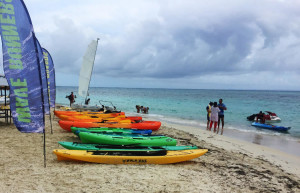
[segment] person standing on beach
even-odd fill
[[[140,105],[136,105],[137,113],[140,113],[140,107],[141,109]]]
[[[219,103],[218,106],[220,110],[218,118],[218,124],[217,135],[219,131],[220,119],[222,123],[222,125],[221,135],[223,134],[224,120],[224,110],[227,110],[227,108],[225,104],[223,103],[223,99],[219,99]]]
[[[145,114],[148,114],[149,108],[150,107],[145,107]]]
[[[209,130],[209,125],[211,118],[211,109],[213,105],[213,102],[210,102],[208,106],[206,107],[207,113],[207,130]]]
[[[213,103],[213,107],[211,107],[211,111],[210,122],[210,126],[209,130],[211,131],[212,125],[214,122],[214,133],[216,132],[216,128],[218,123],[218,117],[219,117],[218,115],[220,111],[219,107],[218,109],[218,104],[219,103],[215,102]]]
[[[71,94],[68,96],[66,97],[69,99],[70,103],[70,108],[71,106],[75,101],[76,95],[72,94],[74,93],[72,91]]]

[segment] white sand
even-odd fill
[[[110,165],[78,162],[58,161],[51,150],[60,148],[56,141],[79,141],[76,136],[61,129],[57,123],[57,119],[53,123],[53,134],[50,134],[49,120],[47,123],[46,149],[47,165],[44,169],[43,156],[43,134],[28,134],[20,133],[13,125],[6,125],[0,121],[0,148],[1,152],[0,163],[0,192],[299,192],[300,187],[299,170],[299,157],[292,156],[264,147],[236,140],[222,136],[215,136],[203,129],[163,124],[164,125],[157,133],[162,133],[178,139],[179,145],[196,145],[200,148],[209,148],[208,153],[196,159],[182,163],[166,165]],[[185,130],[191,132],[186,134]]]

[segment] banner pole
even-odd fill
[[[44,168],[46,168],[46,133],[44,128],[44,143],[43,147],[44,151]]]
[[[49,117],[50,119],[51,133],[52,135],[53,133],[52,124],[52,120],[51,115],[52,117],[51,112],[51,107],[50,110],[49,116],[51,117]]]

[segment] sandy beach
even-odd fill
[[[51,134],[49,119],[46,118],[46,168],[44,168],[43,143],[43,134],[30,134],[20,133],[13,124],[7,125],[0,119],[0,127],[1,132],[0,141],[2,154],[0,158],[0,192],[300,192],[300,157],[284,153],[267,147],[233,139],[225,136],[215,135],[202,128],[194,128],[162,123],[162,127],[155,133],[164,134],[178,139],[178,145],[196,145],[200,148],[210,149],[208,153],[196,159],[181,163],[166,165],[110,165],[78,162],[58,161],[52,151],[54,149],[63,148],[58,145],[57,141],[79,141],[76,136],[61,129],[58,124],[56,118],[52,121],[53,127],[53,134]]]

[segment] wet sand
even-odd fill
[[[165,165],[112,165],[67,161],[57,161],[56,156],[52,153],[52,149],[63,148],[58,145],[57,141],[79,141],[76,136],[61,129],[55,118],[53,122],[53,134],[50,133],[49,119],[46,119],[46,168],[44,168],[43,145],[43,134],[30,134],[20,133],[13,124],[7,125],[0,119],[0,147],[2,154],[0,158],[0,192],[126,192],[300,192],[300,157],[286,154],[282,152],[254,144],[236,140],[225,136],[215,135],[200,128],[183,127],[179,125],[172,125],[164,123],[160,130],[154,133],[167,135],[178,139],[178,145],[196,145],[200,148],[208,148],[209,152],[198,158],[181,163]]]
[[[251,130],[241,130],[235,129],[229,126],[225,123],[224,131],[223,135],[230,138],[252,143],[248,145],[255,144],[262,145],[270,148],[279,150],[288,154],[295,155],[299,157],[300,155],[300,140],[299,138],[283,136],[279,133],[274,131],[272,134],[268,132],[270,130],[261,129],[257,129],[257,131]],[[191,121],[190,125],[186,119],[183,126],[182,122],[178,123],[169,122],[162,120],[158,117],[154,117],[149,114],[149,115],[133,113],[130,115],[134,116],[143,115],[147,119],[151,120],[155,119],[161,121],[166,124],[172,125],[176,125],[176,127],[181,128],[188,128],[184,130],[191,133],[193,129],[196,135],[198,131],[205,130],[206,126],[206,123],[197,121]],[[188,129],[191,128],[191,131]]]
[[[262,134],[254,132],[244,132],[236,130],[230,129],[226,129],[224,135],[228,137],[245,141],[259,145],[267,146],[268,147],[279,150],[288,154],[299,156],[300,156],[300,140],[295,138],[290,137],[288,140],[286,137],[274,135]]]

